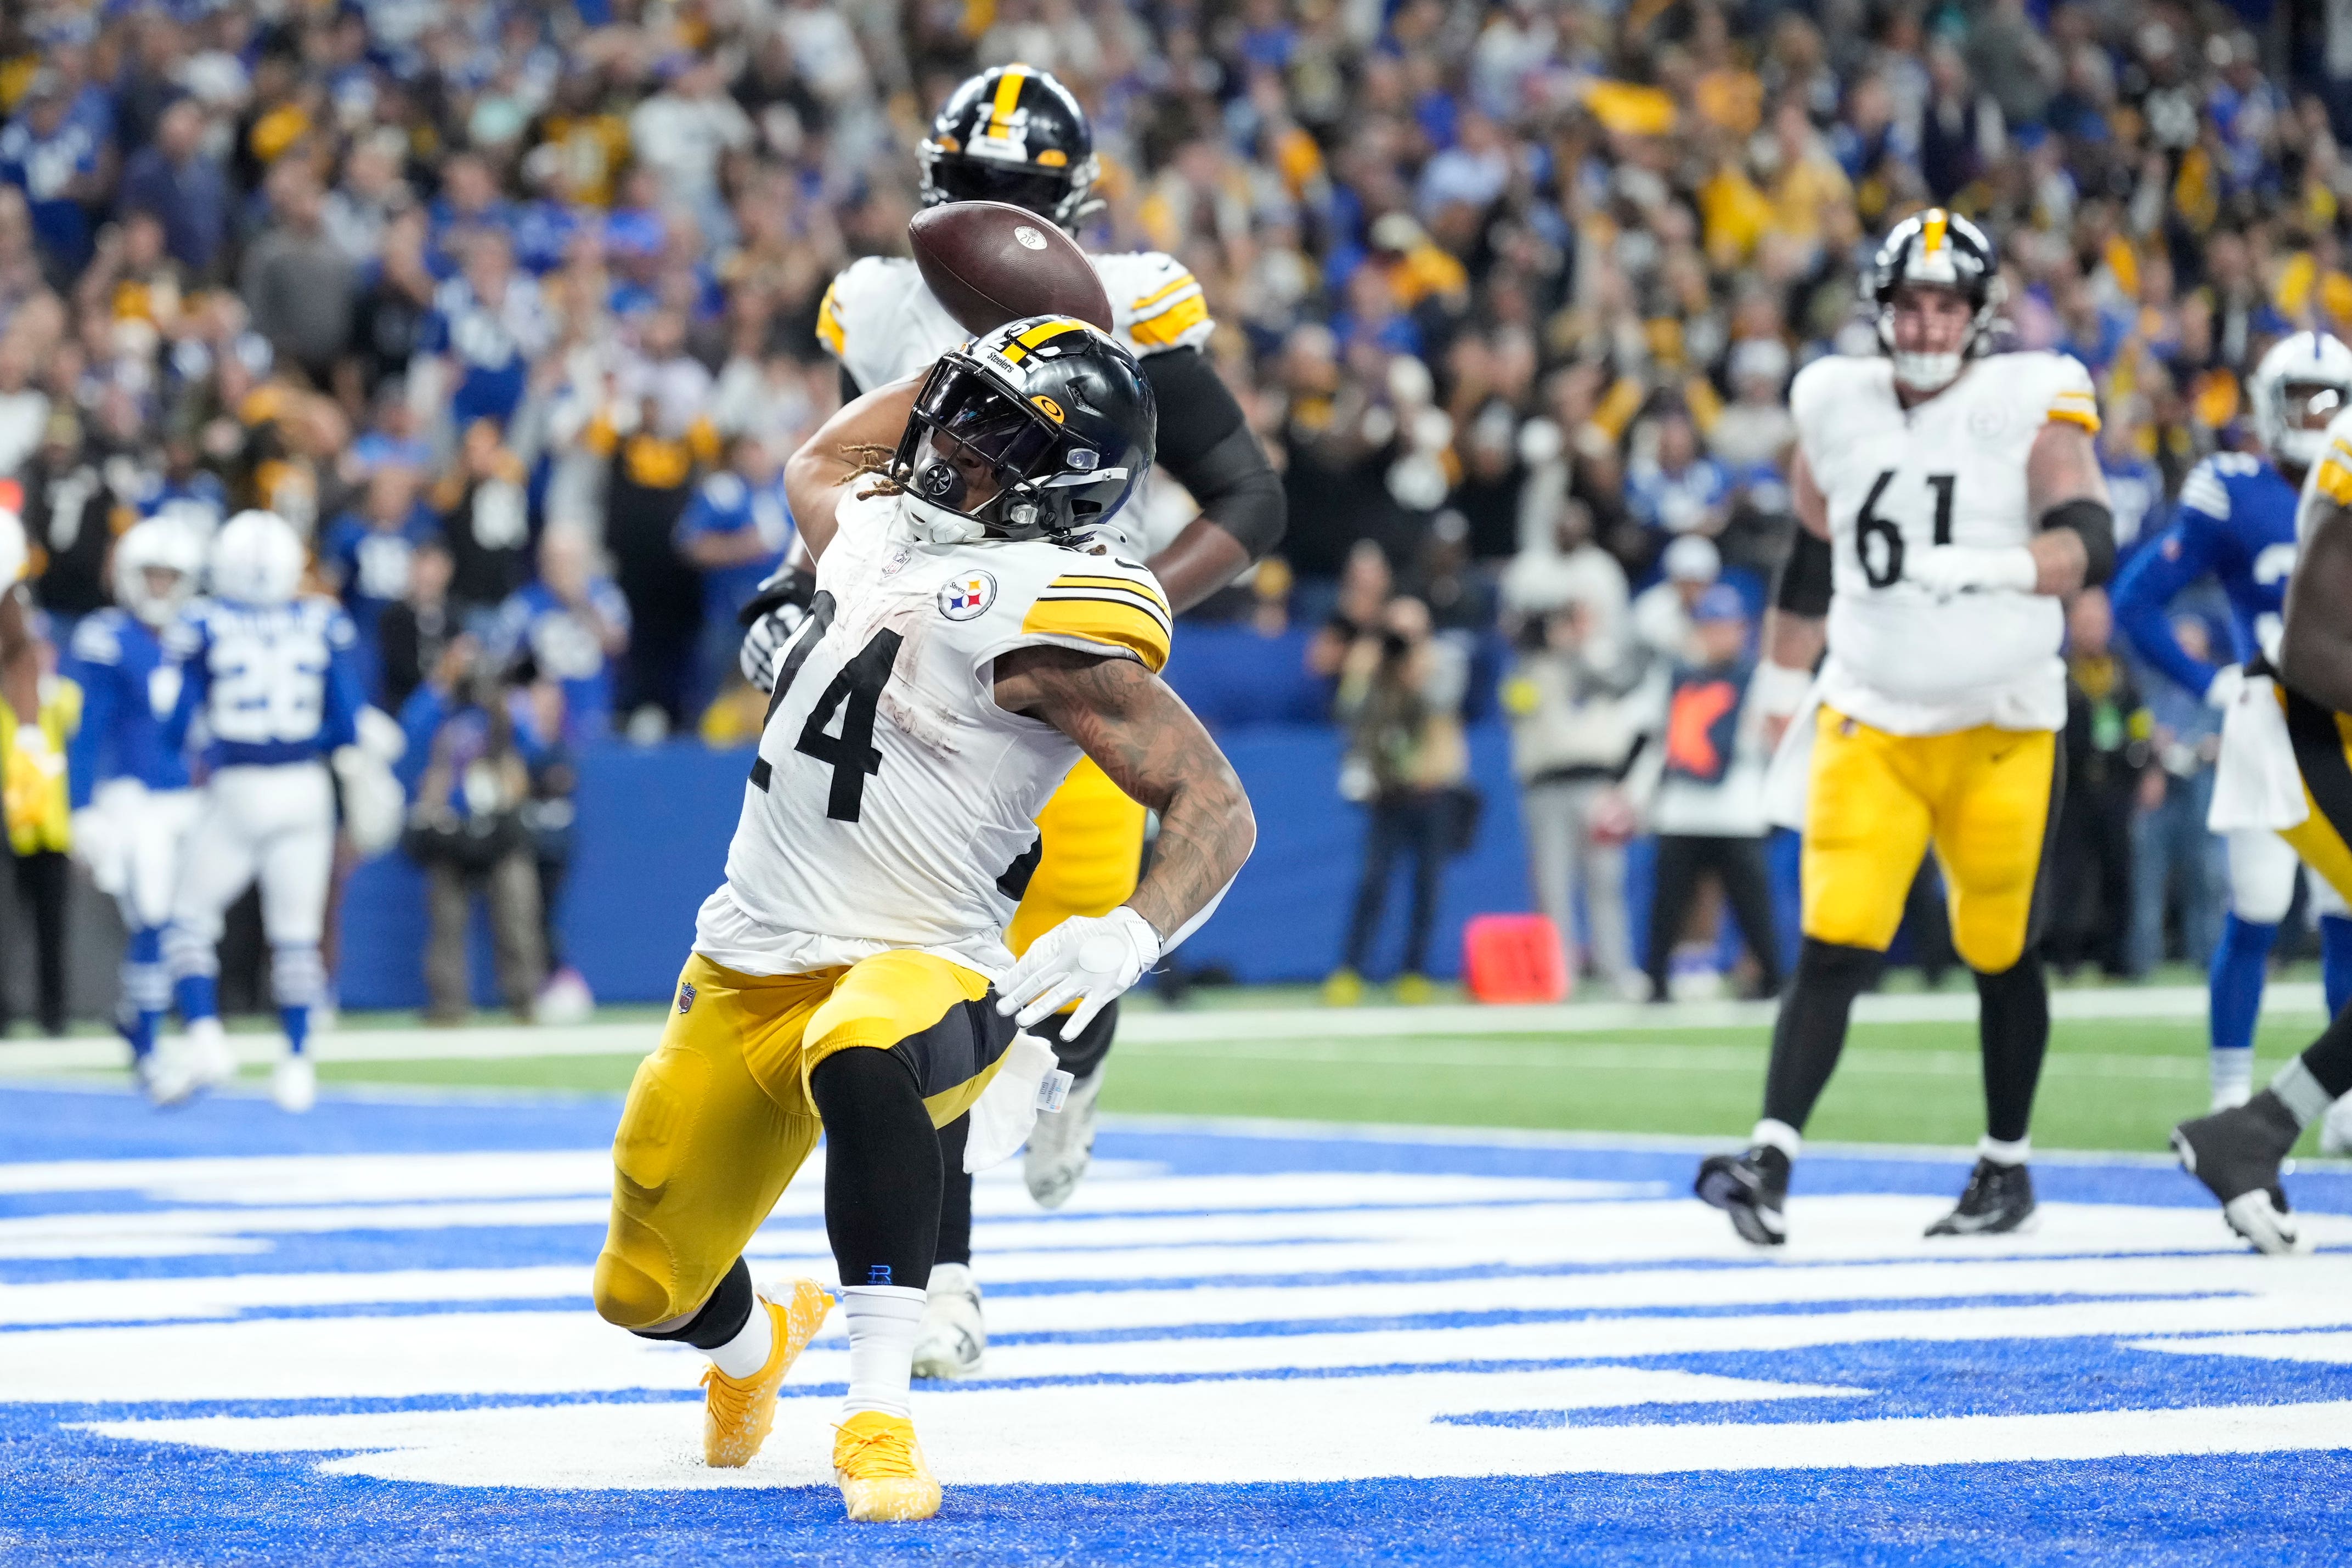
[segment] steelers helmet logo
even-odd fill
[[[971,620],[986,612],[995,601],[998,586],[992,574],[985,571],[970,571],[958,574],[941,585],[938,596],[940,611],[946,618],[956,621]]]
[[[1065,412],[1056,401],[1049,395],[1041,394],[1031,396],[1029,402],[1048,418],[1057,425],[1066,423]]]

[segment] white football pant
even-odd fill
[[[2274,925],[2284,921],[2293,902],[2296,878],[2305,869],[2295,849],[2275,833],[2255,828],[2226,833],[2231,911],[2250,923]],[[2345,900],[2325,879],[2315,875],[2309,878],[2312,913],[2315,916],[2344,916],[2348,910]]]
[[[331,871],[335,822],[330,772],[323,760],[310,763],[223,768],[205,787],[201,813],[188,841],[165,940],[165,959],[173,979],[217,973],[217,949],[227,909],[258,878],[263,924],[273,955],[273,990],[280,1005],[308,1005],[319,1001],[324,979],[317,951],[323,927]]]

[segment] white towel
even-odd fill
[[[1802,831],[1805,825],[1811,761],[1821,706],[1820,685],[1817,678],[1785,730],[1767,769],[1764,786],[1765,816],[1769,825]]]
[[[2282,830],[2301,825],[2308,816],[2308,803],[2294,757],[2284,713],[2271,677],[2251,675],[2224,714],[2215,781],[2207,823],[2210,831]]]
[[[1033,1130],[1041,1109],[1058,1109],[1073,1077],[1060,1067],[1048,1043],[1026,1032],[1016,1034],[993,1078],[971,1107],[963,1162],[964,1172],[976,1173],[993,1167],[1020,1150]]]

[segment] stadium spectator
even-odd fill
[[[538,576],[500,605],[488,638],[493,654],[509,664],[527,656],[540,677],[555,684],[562,693],[564,738],[576,742],[600,736],[610,729],[614,710],[614,662],[627,651],[631,637],[631,610],[614,583],[595,571],[594,547],[584,529],[570,523],[551,524],[540,542]]]
[[[301,369],[315,386],[326,387],[350,340],[358,268],[345,249],[327,232],[322,195],[308,168],[289,158],[272,172],[268,193],[273,223],[247,248],[239,289],[255,331],[269,343],[278,362]]]
[[[180,98],[165,108],[157,122],[153,139],[132,154],[123,171],[117,204],[122,215],[149,215],[159,224],[165,249],[193,282],[210,280],[226,238],[233,197],[220,166],[203,148],[207,128],[204,109],[192,98]]]
[[[404,596],[384,606],[377,624],[376,640],[380,662],[380,706],[397,715],[439,662],[445,650],[460,631],[448,594],[455,570],[447,544],[436,533],[416,541],[408,559]]]
[[[456,463],[435,486],[430,500],[451,553],[454,570],[449,595],[461,623],[472,626],[506,602],[528,577],[530,537],[526,466],[505,444],[496,420],[483,416],[467,426]]]
[[[436,521],[420,497],[418,476],[405,468],[386,463],[371,472],[357,507],[328,524],[318,544],[320,567],[350,611],[359,631],[363,689],[373,696],[384,690],[382,675],[383,620],[386,608],[410,595],[415,556],[420,545],[438,533]]]
[[[690,706],[698,710],[736,668],[742,633],[735,616],[762,580],[778,567],[793,535],[779,458],[758,437],[742,434],[729,444],[728,466],[704,481],[678,520],[676,546],[702,577],[702,636],[697,657],[696,689]]]

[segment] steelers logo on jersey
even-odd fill
[[[994,602],[997,595],[997,584],[992,574],[984,571],[974,571],[953,577],[939,590],[938,600],[941,614],[950,620],[961,621],[972,619],[985,613]]]

